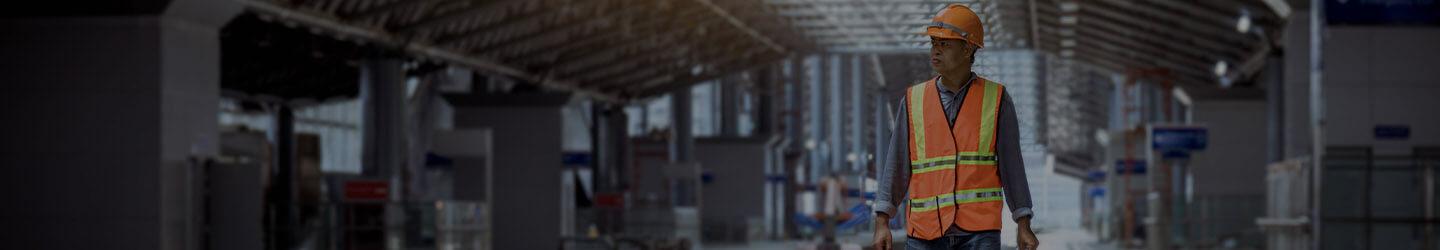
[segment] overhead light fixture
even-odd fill
[[[1060,2],[1058,8],[1063,12],[1067,13],[1071,13],[1078,12],[1080,8],[1080,7],[1079,3],[1075,2]]]
[[[1227,75],[1228,71],[1228,64],[1223,61],[1217,61],[1217,62],[1214,68],[1214,72],[1218,79],[1220,87],[1223,89],[1227,89],[1233,84],[1233,80]]]
[[[816,141],[813,139],[807,139],[804,144],[805,148],[809,150],[814,150],[817,145]]]
[[[1236,30],[1243,34],[1249,33],[1251,29],[1252,25],[1252,21],[1249,13],[1247,9],[1241,7],[1240,13],[1237,19],[1236,24]]]
[[[1069,58],[1074,56],[1074,52],[1073,50],[1065,49],[1066,50],[1061,50],[1060,53],[1061,57]]]
[[[1071,37],[1076,36],[1076,32],[1075,29],[1067,27],[1063,27],[1058,29],[1058,34],[1061,36],[1066,36]]]
[[[1065,16],[1061,16],[1059,20],[1060,24],[1065,25],[1074,25],[1078,24],[1078,17],[1073,15],[1063,15]]]
[[[1074,39],[1066,38],[1068,39],[1062,39],[1060,43],[1061,47],[1068,48],[1074,47],[1077,45],[1077,41]]]
[[[1190,106],[1193,104],[1192,100],[1186,91],[1184,91],[1183,87],[1175,86],[1172,90],[1172,95],[1176,101],[1180,102],[1183,106]]]

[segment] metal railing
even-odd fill
[[[313,216],[303,219],[296,228],[285,228],[266,223],[267,242],[278,234],[290,233],[300,240],[299,246],[291,246],[300,249],[425,249],[448,250],[489,250],[491,230],[486,206],[483,202],[442,200],[437,201],[329,203],[302,205],[301,211],[314,211]]]

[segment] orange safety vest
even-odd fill
[[[1004,86],[982,78],[976,78],[976,82],[968,89],[952,128],[947,120],[939,98],[940,93],[934,79],[909,87],[907,93],[910,135],[910,149],[911,171],[908,196],[907,231],[910,237],[927,240],[938,238],[952,223],[967,231],[999,230],[1001,225],[1002,196],[995,155],[995,127],[999,111],[999,102]]]

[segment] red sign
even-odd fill
[[[388,182],[375,180],[351,180],[344,183],[344,199],[352,201],[383,201],[388,200],[389,194],[389,187]]]
[[[624,200],[623,194],[619,193],[598,192],[596,195],[595,204],[597,207],[608,208],[623,208]]]

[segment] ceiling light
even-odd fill
[[[1064,15],[1066,16],[1061,16],[1059,20],[1060,24],[1065,25],[1073,25],[1078,24],[1078,18],[1077,16],[1069,15]]]
[[[1242,34],[1249,33],[1252,25],[1252,21],[1250,16],[1247,10],[1242,8],[1236,22],[1236,30]]]
[[[1075,2],[1060,2],[1058,8],[1063,12],[1070,13],[1077,12],[1081,8],[1080,7],[1079,3]]]

